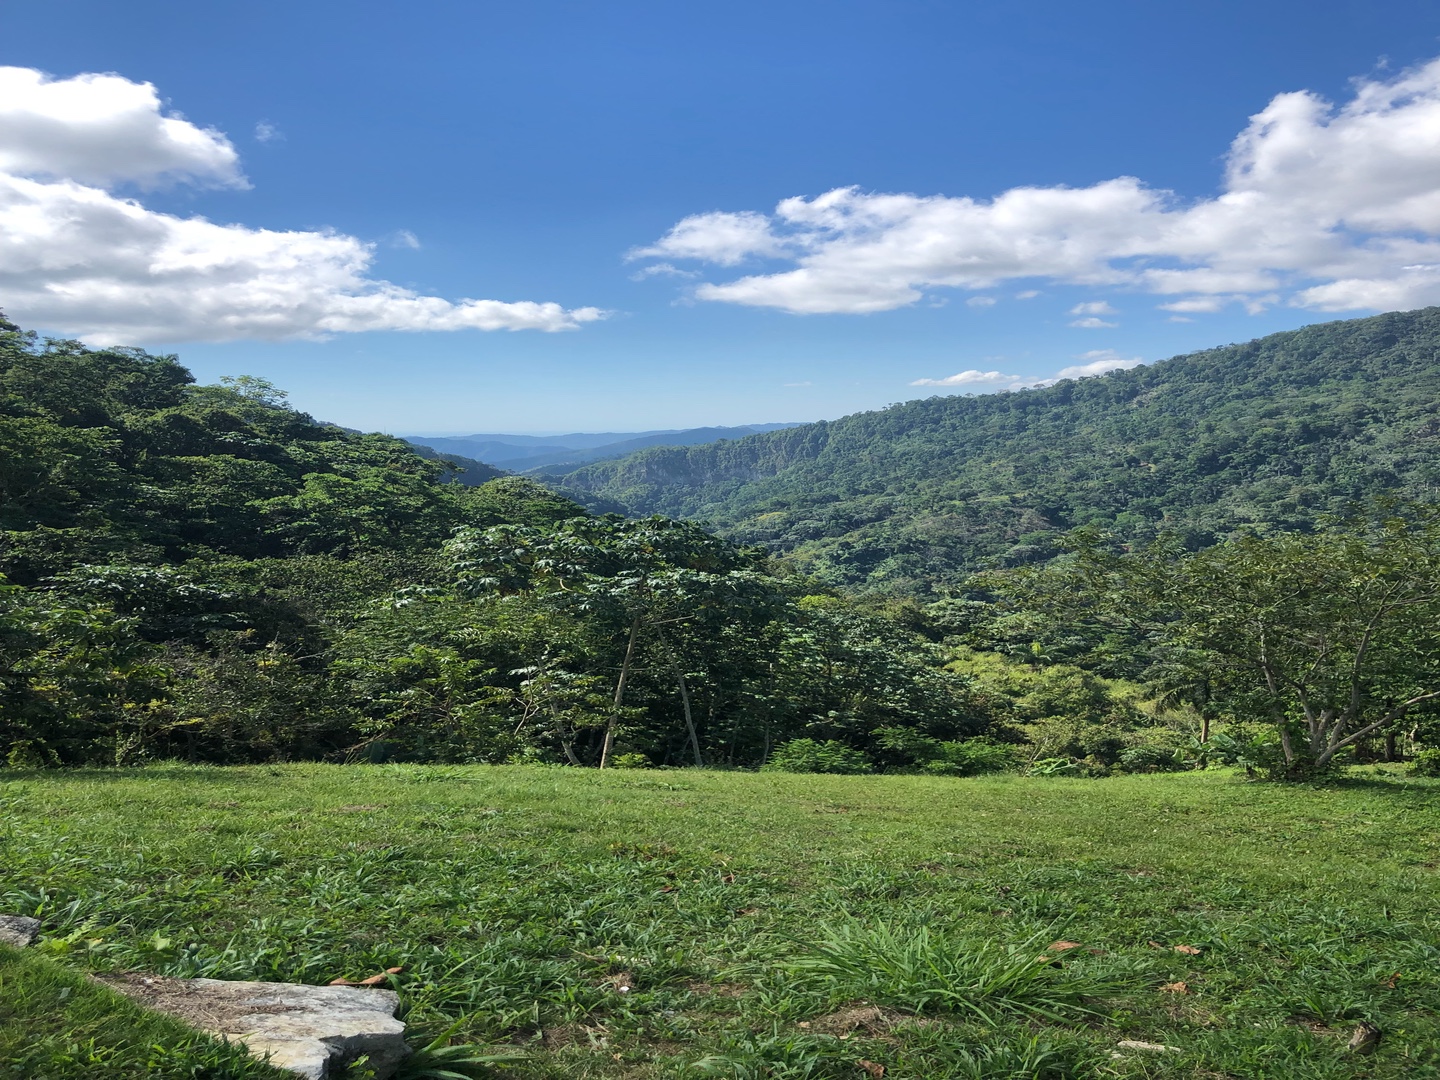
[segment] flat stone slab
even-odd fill
[[[0,943],[19,948],[29,947],[37,939],[41,926],[40,921],[33,918],[15,915],[0,915]]]
[[[127,974],[102,976],[102,982],[142,1004],[226,1040],[243,1043],[251,1055],[310,1080],[327,1080],[333,1068],[349,1064],[364,1054],[379,1080],[391,1077],[410,1050],[403,1039],[404,1023],[394,1017],[399,998],[393,991],[279,983],[172,978]]]

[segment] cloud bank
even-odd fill
[[[772,214],[712,212],[685,218],[656,243],[633,251],[630,257],[696,260],[728,268],[753,259],[781,260],[789,266],[697,286],[696,298],[803,313],[876,312],[908,306],[934,288],[985,289],[1024,278],[1091,287],[1122,287],[1170,298],[1164,307],[1180,313],[1208,312],[1239,302],[1254,311],[1279,302],[1321,311],[1406,308],[1440,303],[1440,59],[1388,79],[1356,80],[1353,98],[1337,106],[1306,90],[1280,94],[1255,116],[1230,146],[1220,195],[1190,202],[1129,176],[1084,187],[1018,187],[987,201],[961,196],[872,193],[851,187],[781,201]],[[1076,325],[1103,326],[1094,310]]]
[[[157,212],[115,190],[129,184],[142,191],[175,184],[228,188],[248,188],[235,148],[222,133],[165,113],[155,87],[113,75],[87,74],[60,80],[28,68],[0,67],[0,307],[24,323],[80,336],[94,344],[296,338],[371,330],[569,330],[604,316],[597,308],[564,309],[560,304],[429,297],[369,276],[375,245],[337,232],[267,230]]]
[[[1066,379],[1079,379],[1102,375],[1113,371],[1130,369],[1145,363],[1140,357],[1126,358],[1111,349],[1089,350],[1077,358],[1084,362],[1062,368],[1054,377],[1044,378],[970,369],[942,378],[922,378],[911,381],[912,386],[951,388],[957,387],[984,388],[995,390],[1017,390],[1027,388],[1049,386]]]

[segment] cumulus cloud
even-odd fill
[[[1113,328],[1119,324],[1113,322],[1109,322],[1093,316],[1089,316],[1084,318],[1073,320],[1068,325],[1072,327],[1090,329]]]
[[[910,385],[915,386],[949,387],[964,386],[990,385],[1015,382],[1019,377],[995,371],[984,372],[972,369],[939,379],[922,378],[913,381]]]
[[[254,138],[258,141],[264,143],[284,140],[284,134],[277,126],[270,122],[261,120],[254,126]]]
[[[28,68],[0,67],[0,300],[11,317],[99,344],[309,337],[368,330],[569,330],[604,316],[597,308],[565,309],[558,304],[430,297],[369,276],[375,245],[337,232],[269,230],[160,213],[115,190],[129,183],[144,188],[166,183],[246,187],[235,149],[222,134],[165,112],[154,87],[115,75],[87,75],[58,80]]]
[[[1056,380],[1085,378],[1105,374],[1112,371],[1129,369],[1144,364],[1140,357],[1125,358],[1110,349],[1088,351],[1077,358],[1083,363],[1062,368],[1057,374]]]
[[[983,308],[993,306],[998,302],[993,296],[972,296],[966,300],[966,305],[975,308]]]
[[[631,260],[649,257],[698,259],[726,266],[735,265],[754,255],[780,255],[784,249],[782,243],[770,232],[770,223],[764,214],[753,212],[728,213],[712,212],[688,217],[679,223],[662,239],[651,246],[632,250],[626,257]]]
[[[1102,300],[1080,303],[1071,308],[1069,313],[1073,315],[1112,315],[1118,312],[1107,302]]]
[[[115,74],[86,74],[58,81],[34,69],[0,66],[0,171],[13,175],[62,179],[103,186],[129,181],[144,187],[180,180],[235,187],[247,187],[234,147],[221,132],[196,126],[179,116],[165,116],[155,87],[149,83],[136,83]]]
[[[1171,311],[1203,312],[1206,304],[1242,303],[1254,311],[1279,302],[1325,311],[1411,307],[1440,302],[1440,59],[1391,77],[1357,80],[1351,100],[1336,105],[1307,90],[1280,94],[1252,118],[1230,147],[1219,195],[1188,201],[1127,176],[1084,187],[1019,187],[987,200],[958,196],[868,192],[852,187],[782,200],[771,214],[713,212],[684,219],[656,243],[631,256],[698,260],[729,268],[751,260],[779,260],[782,265],[695,287],[695,298],[809,313],[883,311],[910,305],[934,288],[986,289],[1025,278],[1089,287],[1123,287],[1168,297]]]
[[[1041,378],[1036,376],[1007,374],[996,370],[992,371],[968,370],[940,379],[923,378],[912,381],[911,386],[989,388],[995,390],[1013,391],[1028,388],[1050,386],[1062,380],[1092,377],[1140,366],[1144,362],[1140,357],[1125,358],[1112,349],[1089,350],[1076,358],[1083,362],[1062,368],[1053,377]]]

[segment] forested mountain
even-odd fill
[[[1095,522],[1127,539],[1148,539],[1160,529],[1178,531],[1196,548],[1247,524],[1303,529],[1319,515],[1380,493],[1432,500],[1440,474],[1440,308],[1317,325],[1097,377],[1012,393],[939,397],[713,445],[654,449],[571,471],[561,480],[577,498],[599,497],[638,513],[665,513],[709,522],[730,538],[794,556],[801,565],[839,585],[923,594],[982,565],[1015,565],[1048,559],[1061,532]]]

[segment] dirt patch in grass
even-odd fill
[[[801,1027],[815,1034],[843,1036],[859,1031],[872,1035],[883,1034],[898,1022],[913,1019],[904,1013],[867,1004],[857,1004],[799,1023]]]

